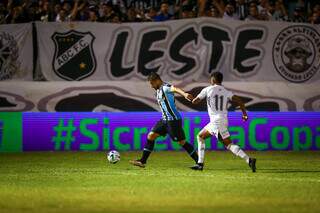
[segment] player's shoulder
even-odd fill
[[[167,82],[163,82],[163,86],[167,87],[171,87],[172,85],[171,84]]]
[[[172,85],[166,82],[164,82],[162,86],[163,90],[166,92],[170,92],[171,90]]]
[[[209,86],[203,88],[202,90],[207,91],[213,89],[213,85],[209,85]]]
[[[221,85],[220,88],[222,94],[224,94],[224,95],[229,97],[230,99],[233,95],[233,92],[230,90]]]
[[[220,91],[230,91],[223,86],[223,85],[214,85],[214,88]]]

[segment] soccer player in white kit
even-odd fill
[[[228,129],[228,116],[227,105],[229,101],[231,101],[238,104],[243,114],[242,118],[245,122],[248,118],[245,107],[243,103],[239,97],[235,95],[230,91],[224,88],[221,84],[223,80],[223,74],[219,72],[213,72],[211,76],[211,85],[205,88],[199,93],[197,97],[193,99],[192,104],[198,104],[202,100],[206,98],[207,102],[207,106],[208,112],[210,118],[210,122],[201,130],[197,136],[198,144],[198,163],[191,168],[195,170],[203,170],[204,164],[205,139],[213,135],[224,144],[224,146],[234,154],[244,159],[254,173],[256,170],[256,158],[251,158],[237,145],[232,143]]]

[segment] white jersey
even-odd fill
[[[202,100],[202,99],[206,98],[207,100],[207,108],[210,119],[210,122],[223,122],[228,119],[227,118],[228,111],[227,110],[227,105],[229,101],[232,98],[233,94],[232,92],[224,88],[223,86],[219,85],[212,85],[205,88],[201,91],[197,97],[198,98]]]

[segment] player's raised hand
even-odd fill
[[[247,121],[248,120],[248,116],[246,115],[242,115],[242,119],[243,121]]]

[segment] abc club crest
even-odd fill
[[[52,64],[54,72],[63,79],[71,81],[74,80],[81,80],[91,75],[95,72],[96,68],[96,60],[93,49],[93,42],[95,38],[90,32],[80,32],[72,30],[66,33],[57,33],[57,32],[52,35],[52,39],[55,45],[55,51],[53,60]]]
[[[276,69],[281,76],[287,80],[296,83],[301,83],[307,81],[313,77],[317,72],[319,68],[320,62],[319,58],[320,56],[320,36],[317,31],[313,28],[309,26],[298,25],[294,26],[288,27],[281,31],[277,37],[274,43],[273,50],[273,62]]]

